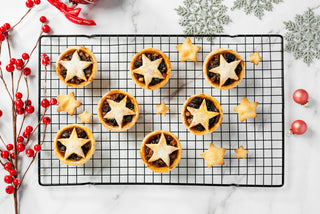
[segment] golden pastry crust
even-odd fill
[[[241,101],[240,105],[239,105],[234,108],[234,111],[239,115],[241,123],[245,121],[246,119],[251,118],[256,118],[257,116],[256,111],[257,105],[258,107],[259,102],[251,102],[245,97],[243,97]]]
[[[180,44],[176,46],[176,48],[178,51],[180,55],[180,61],[183,62],[190,60],[191,61],[197,62],[197,57],[196,55],[201,48],[200,46],[193,45],[189,37],[187,37],[183,44]]]
[[[261,60],[262,62],[263,58],[261,57],[259,52],[255,52],[257,53],[250,53],[249,57],[250,55],[250,62],[256,64],[254,65],[258,65]]]
[[[162,130],[158,131],[155,131],[148,134],[144,139],[141,145],[140,152],[141,158],[147,167],[153,171],[157,173],[165,173],[170,171],[176,167],[180,161],[182,155],[182,151],[181,144],[178,138],[172,133],[168,131]],[[177,156],[176,158],[170,166],[160,167],[156,167],[146,159],[146,154],[145,149],[146,151],[146,145],[150,140],[150,138],[156,135],[160,135],[163,133],[164,135],[168,135],[172,137],[177,144],[176,147],[180,149],[177,150]]]
[[[157,49],[152,48],[148,48],[140,51],[135,55],[131,62],[130,68],[130,72],[133,80],[137,85],[144,89],[153,90],[163,87],[168,81],[170,79],[171,71],[171,64],[169,59],[166,54],[161,51]],[[165,64],[167,68],[167,72],[166,73],[167,75],[164,80],[157,84],[148,86],[144,83],[139,81],[134,74],[135,66],[136,65],[134,65],[140,55],[144,54],[147,53],[155,53],[161,55]]]
[[[58,157],[60,161],[68,165],[73,166],[78,166],[83,164],[87,162],[91,158],[94,153],[96,148],[96,144],[95,139],[90,129],[82,125],[75,124],[71,124],[63,127],[57,132],[55,140],[53,144],[54,151],[56,156]],[[76,161],[68,159],[64,159],[64,155],[61,154],[57,145],[58,141],[58,140],[64,131],[69,130],[74,128],[78,128],[83,130],[87,133],[86,134],[90,140],[91,146],[90,150],[87,152],[86,157],[81,159],[82,160]]]
[[[224,90],[228,90],[233,88],[237,86],[242,80],[244,76],[245,72],[245,64],[242,58],[236,51],[230,49],[226,49],[220,48],[211,52],[206,58],[203,65],[203,70],[204,76],[208,83],[214,87],[218,89]],[[213,56],[223,54],[225,53],[230,53],[240,60],[240,64],[242,67],[242,69],[239,75],[238,76],[239,79],[228,85],[224,85],[220,87],[220,85],[212,81],[208,75],[208,68],[209,64],[213,57]]]
[[[212,143],[210,143],[208,150],[203,153],[200,154],[200,156],[206,160],[207,166],[209,168],[213,167],[215,165],[225,165],[224,158],[223,158],[226,151],[226,148],[218,148]]]
[[[57,112],[61,112],[64,111],[68,113],[69,115],[73,116],[74,113],[76,109],[82,105],[82,103],[75,99],[74,92],[71,92],[67,95],[57,95],[57,98],[59,103],[57,108]]]
[[[95,56],[88,48],[81,46],[72,46],[63,51],[60,55],[56,63],[56,71],[57,75],[63,83],[70,87],[76,88],[80,88],[85,86],[91,83],[94,79],[96,75],[98,67],[97,60]],[[92,61],[92,72],[89,78],[85,81],[78,84],[76,84],[65,81],[65,78],[61,75],[59,71],[61,67],[60,61],[62,61],[65,55],[75,51],[75,50],[80,51],[82,51],[88,54],[89,54],[90,57]]]
[[[98,104],[97,110],[97,114],[100,122],[102,125],[108,129],[113,132],[120,132],[125,131],[129,129],[134,126],[139,116],[139,106],[134,96],[125,91],[121,90],[112,90],[105,94],[100,100]],[[128,123],[123,126],[124,127],[117,126],[113,126],[108,123],[105,122],[102,113],[102,109],[104,105],[104,101],[110,96],[115,94],[122,94],[126,96],[130,99],[134,106],[134,109],[135,115],[133,115],[132,120]]]
[[[218,101],[218,100],[211,96],[206,94],[197,94],[188,98],[184,104],[182,108],[182,112],[181,114],[183,122],[183,123],[187,129],[191,132],[196,135],[204,135],[210,133],[214,131],[221,125],[223,117],[223,112],[219,102]],[[195,97],[199,97],[203,99],[206,99],[212,101],[215,106],[219,111],[219,118],[218,122],[213,125],[207,132],[207,130],[201,131],[196,130],[189,126],[190,124],[188,123],[186,115],[187,107]]]
[[[239,148],[234,150],[237,155],[236,157],[239,159],[240,158],[245,159],[248,153],[248,150],[244,149],[243,145],[242,147],[241,145]]]

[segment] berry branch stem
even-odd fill
[[[22,119],[20,128],[18,134],[19,137],[20,135],[22,130],[26,117],[27,113],[25,112],[24,111],[23,119]],[[27,100],[29,100],[29,87],[27,78],[26,77],[24,78],[25,80],[27,92]]]
[[[8,32],[14,29],[17,25],[21,23],[22,21],[28,14],[32,9],[31,8],[29,9],[28,10],[22,18],[13,26],[8,30]]]

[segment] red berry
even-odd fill
[[[27,132],[31,133],[33,131],[33,127],[31,126],[27,126],[26,129]]]
[[[20,143],[21,144],[18,144],[16,149],[17,149],[18,152],[23,152],[25,150],[25,146],[24,145]]]
[[[24,104],[24,102],[23,101],[19,99],[20,100],[16,100],[15,103],[15,107],[18,108],[23,108]]]
[[[32,114],[34,111],[34,107],[31,105],[26,106],[26,109],[25,109],[28,114]]]
[[[20,180],[18,179],[14,179],[12,182],[13,185],[18,186],[20,184]]]
[[[25,131],[23,133],[23,137],[28,138],[30,134],[29,132]]]
[[[50,32],[50,28],[48,24],[47,26],[46,24],[42,26],[42,31],[45,33],[49,33]]]
[[[47,57],[47,54],[41,54],[41,59],[43,59]]]
[[[25,64],[24,63],[22,59],[17,59],[15,62],[16,68],[23,68],[21,67]]]
[[[13,179],[12,176],[8,175],[4,177],[4,182],[8,184],[12,183]]]
[[[28,100],[25,100],[25,105],[28,106],[32,104],[31,100],[30,99],[26,99]]]
[[[45,16],[41,16],[40,18],[40,22],[45,23],[47,20]]]
[[[12,27],[11,26],[9,23],[5,23],[3,26],[8,30]]]
[[[13,170],[9,170],[11,171],[9,172],[11,176],[16,176],[17,174],[17,173],[16,169],[11,169]]]
[[[0,35],[0,42],[3,42],[5,39],[5,34],[4,36],[1,32]]]
[[[13,194],[15,190],[13,186],[12,185],[8,185],[10,186],[7,186],[5,190],[7,194]]]
[[[14,65],[10,64],[9,63],[6,67],[6,70],[9,72],[13,72],[15,68]]]
[[[43,123],[46,125],[50,124],[51,122],[51,121],[50,117],[44,117],[43,119]]]
[[[15,58],[11,58],[10,60],[10,64],[14,65],[16,61],[16,59]]]
[[[4,164],[4,169],[7,171],[11,170],[13,166],[12,165],[10,162],[8,162]]]
[[[31,69],[29,67],[25,67],[23,70],[23,74],[26,76],[29,76],[31,73]]]
[[[43,59],[42,57],[42,64],[46,66],[48,66],[50,63],[50,59],[48,57],[44,57]]]
[[[41,150],[41,145],[38,145],[38,144],[34,146],[34,150],[38,152]]]
[[[1,109],[0,112],[0,117],[2,117],[3,113]]]
[[[27,0],[26,3],[26,7],[31,8],[34,6],[34,2],[31,0]]]
[[[41,106],[44,108],[50,107],[49,106],[50,104],[48,100],[47,99],[43,99],[41,102]]]
[[[23,53],[22,55],[22,59],[27,60],[29,59],[29,54],[27,53]]]
[[[24,108],[17,108],[16,111],[17,114],[20,115],[24,114],[25,110]]]
[[[34,4],[39,5],[41,2],[41,0],[33,0],[34,2]]]
[[[21,99],[23,96],[21,92],[17,92],[15,95],[16,99]]]
[[[6,151],[2,151],[1,153],[1,157],[4,159],[7,159],[9,156],[9,152],[5,150]]]
[[[9,144],[6,146],[9,151],[13,149],[13,144]]]
[[[27,149],[26,152],[27,157],[33,157],[34,155],[34,150],[32,149]]]
[[[15,159],[15,153],[11,153],[10,156],[12,159]]]
[[[6,26],[1,26],[0,28],[0,32],[3,33],[4,33],[8,30],[4,27]]]
[[[57,103],[57,99],[55,98],[51,98],[50,101],[51,106],[52,105],[56,105]]]
[[[25,139],[21,136],[20,135],[17,139],[17,142],[22,143],[24,140]]]

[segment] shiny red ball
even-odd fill
[[[18,179],[14,179],[12,182],[13,185],[18,186],[20,184],[20,180]]]
[[[41,106],[44,108],[48,108],[50,105],[50,103],[47,99],[43,99],[41,102]]]
[[[12,159],[15,159],[15,153],[11,153],[10,156]]]
[[[24,131],[23,133],[23,137],[28,138],[30,136],[30,132]]]
[[[43,59],[42,57],[42,64],[46,66],[48,66],[50,63],[50,59],[48,57],[44,57]]]
[[[11,26],[9,23],[5,23],[3,26],[8,30],[12,27]]]
[[[11,170],[13,166],[12,165],[10,162],[8,162],[4,164],[4,169],[7,171]]]
[[[13,180],[12,176],[8,175],[4,177],[4,182],[8,184],[11,184]]]
[[[292,123],[290,131],[292,132],[292,134],[300,135],[304,134],[307,130],[307,125],[304,121],[300,120],[297,120]]]
[[[10,60],[10,64],[14,65],[16,61],[16,59],[15,58],[11,58]]]
[[[33,131],[33,127],[31,126],[27,126],[26,129],[27,132],[31,133]]]
[[[31,8],[34,6],[34,2],[31,0],[27,0],[25,4],[26,4],[26,7]]]
[[[32,114],[34,111],[34,107],[32,105],[28,105],[26,108],[26,112],[29,114]]]
[[[38,152],[41,150],[41,145],[38,145],[38,144],[34,146],[34,150]]]
[[[18,144],[17,147],[17,151],[19,152],[23,152],[25,150],[25,146],[22,144]]]
[[[9,151],[13,149],[13,144],[9,144],[6,146]]]
[[[13,72],[15,68],[14,65],[10,64],[9,63],[6,67],[6,70],[11,73],[12,72]]]
[[[8,30],[4,27],[6,26],[1,26],[0,28],[0,32],[3,33],[4,33]]]
[[[34,4],[39,5],[41,2],[41,0],[33,0],[34,2]]]
[[[29,67],[25,67],[23,70],[23,74],[26,76],[29,76],[31,73],[31,69]]]
[[[15,95],[16,99],[21,99],[23,96],[21,92],[17,92]]]
[[[24,140],[25,139],[21,136],[20,135],[17,139],[17,142],[22,143]]]
[[[27,106],[32,104],[31,100],[30,99],[26,99],[28,100],[25,100],[25,105]]]
[[[24,114],[25,110],[24,108],[17,108],[16,111],[17,114],[20,115]]]
[[[7,186],[5,190],[7,194],[13,194],[15,190],[15,189],[12,185],[8,185],[10,186]]]
[[[55,98],[51,98],[50,101],[51,106],[52,105],[56,105],[57,103],[57,99]]]
[[[48,24],[47,26],[46,24],[42,26],[42,31],[45,33],[49,33],[50,32],[50,28]]]
[[[15,63],[17,69],[20,68],[22,68],[22,67],[24,64],[23,60],[21,59],[17,59]],[[19,69],[19,70],[20,70],[21,69]]]
[[[34,150],[32,149],[27,149],[26,152],[27,157],[33,157],[34,155]]]
[[[15,103],[15,107],[18,108],[23,108],[24,106],[24,102],[19,99],[20,100],[16,100]]]
[[[41,16],[40,18],[40,22],[43,23],[45,23],[47,20],[45,16]]]
[[[11,169],[9,173],[10,173],[11,176],[16,176],[17,174],[17,173],[16,169]]]
[[[5,36],[1,33],[0,34],[0,42],[3,42],[5,40]]]
[[[4,159],[7,159],[9,156],[9,152],[5,150],[6,151],[2,151],[1,153],[1,157]]]
[[[0,117],[2,117],[3,113],[1,109],[0,112]]]
[[[303,89],[300,89],[296,90],[293,94],[293,98],[295,102],[299,104],[304,105],[308,103],[308,100],[309,96],[306,90]]]
[[[50,117],[44,117],[43,119],[43,123],[46,125],[50,124],[51,122],[51,121]]]
[[[27,53],[23,53],[22,55],[22,59],[27,60],[29,59],[29,54]]]

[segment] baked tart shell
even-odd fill
[[[245,72],[245,64],[240,54],[235,51],[231,49],[226,49],[220,48],[211,52],[206,58],[203,65],[203,70],[204,76],[208,83],[212,86],[218,89],[224,90],[228,90],[233,88],[237,86],[242,80],[244,76]],[[224,54],[225,53],[230,53],[240,60],[240,64],[242,67],[242,69],[239,75],[238,76],[239,79],[228,85],[224,85],[220,87],[220,85],[219,84],[212,81],[211,80],[207,73],[208,73],[208,66],[214,55],[220,54]]]
[[[176,167],[179,163],[182,156],[182,151],[181,144],[178,138],[172,133],[168,131],[164,130],[158,130],[160,131],[155,131],[150,133],[146,136],[145,137],[141,145],[140,152],[141,158],[145,165],[154,172],[159,173],[165,173],[170,171]],[[146,155],[145,150],[146,145],[149,142],[151,137],[155,135],[162,135],[160,134],[164,133],[164,135],[168,135],[172,137],[176,142],[177,144],[177,148],[179,148],[179,150],[177,150],[177,156],[173,163],[168,167],[169,166],[163,167],[156,167],[146,159]]]
[[[181,114],[183,122],[183,123],[187,129],[191,132],[196,135],[204,135],[210,133],[214,131],[221,125],[223,118],[223,113],[222,108],[218,100],[215,98],[209,95],[205,94],[198,94],[192,96],[187,99],[182,108],[182,112]],[[219,111],[219,121],[212,126],[209,130],[210,131],[204,130],[205,131],[200,131],[190,128],[188,122],[187,123],[187,118],[185,115],[186,110],[187,112],[187,107],[195,97],[199,97],[203,99],[206,99],[212,101],[215,106]]]
[[[91,83],[94,79],[97,73],[98,64],[95,56],[88,48],[81,46],[72,46],[63,51],[60,55],[56,63],[56,71],[57,75],[61,81],[65,84],[70,87],[76,88],[80,88],[85,86]],[[92,72],[89,78],[85,81],[78,84],[70,83],[64,80],[66,79],[61,75],[59,71],[62,65],[59,62],[64,59],[64,56],[69,53],[72,52],[76,51],[74,50],[81,51],[82,51],[90,55],[90,56],[92,60]]]
[[[170,78],[171,72],[171,64],[169,59],[165,53],[157,49],[152,48],[148,48],[140,51],[135,55],[131,62],[130,68],[130,72],[133,80],[137,85],[144,89],[153,90],[163,87],[166,84]],[[159,83],[155,85],[150,86],[147,86],[143,83],[138,80],[135,76],[133,70],[135,70],[135,66],[134,65],[140,55],[144,54],[146,53],[155,53],[161,55],[165,64],[167,68],[167,72],[166,73],[167,75],[165,79]]]

